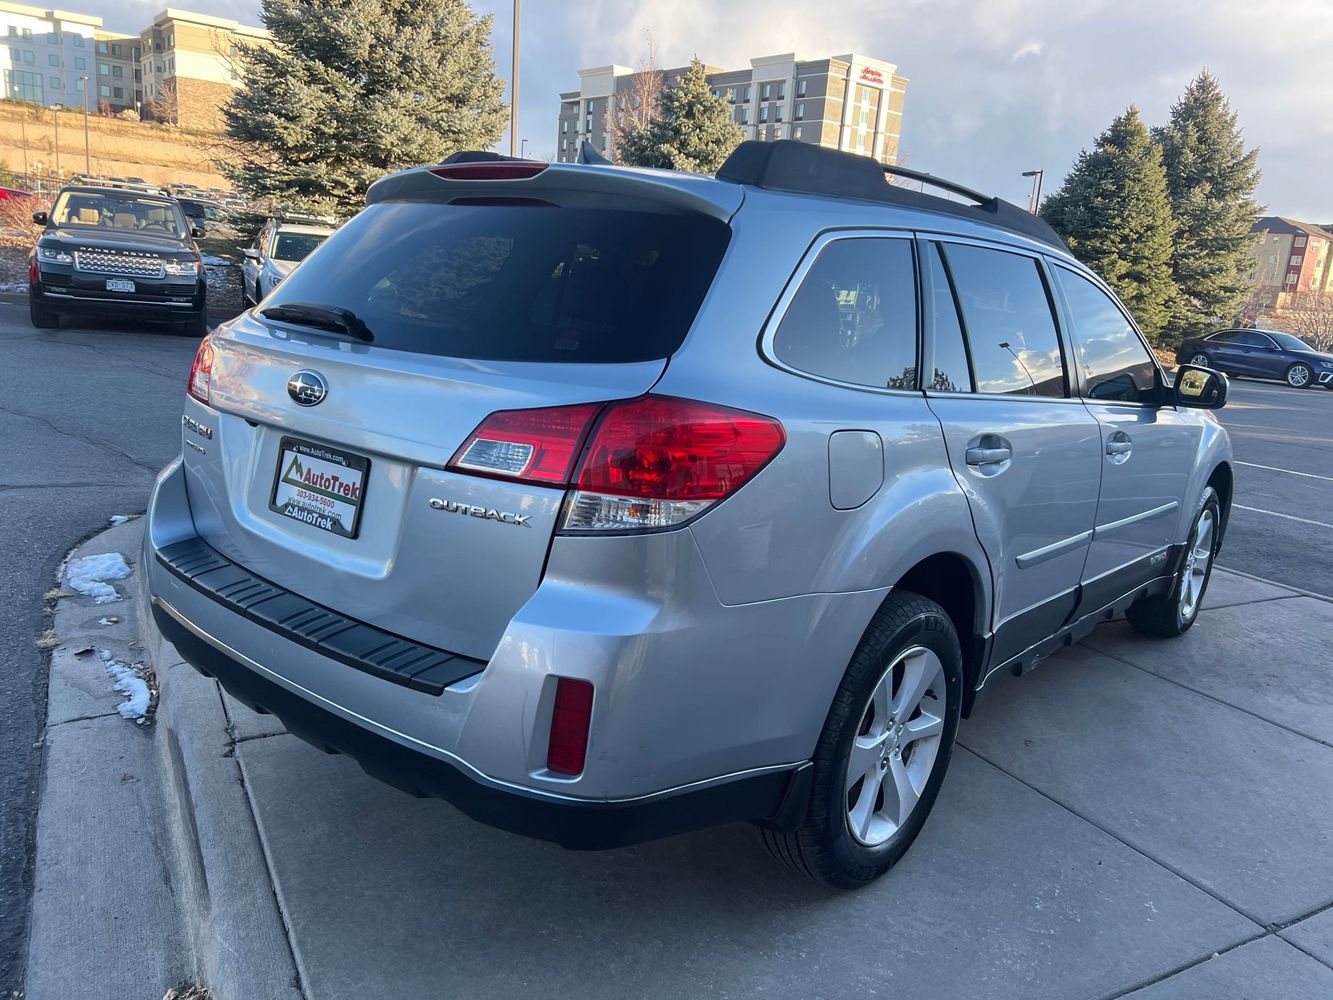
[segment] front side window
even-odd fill
[[[773,338],[773,352],[780,361],[800,371],[850,384],[892,389],[916,389],[917,364],[917,313],[912,244],[906,239],[869,237],[836,239],[823,247],[790,303]]]
[[[177,236],[185,232],[185,223],[178,206],[160,199],[137,197],[128,193],[105,193],[85,191],[64,191],[60,195],[50,216],[56,226],[94,227],[102,230],[139,231]]]
[[[1107,294],[1086,278],[1066,269],[1057,267],[1055,271],[1069,309],[1075,353],[1084,384],[1083,391],[1091,399],[1124,402],[1151,402],[1155,400],[1157,389],[1157,367],[1149,351],[1124,313]]]
[[[1019,254],[968,245],[951,244],[944,250],[959,301],[978,393],[1062,398],[1067,395],[1061,349],[1050,302],[1036,259]]]

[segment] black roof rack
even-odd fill
[[[1066,244],[1045,221],[1014,204],[931,175],[901,167],[883,165],[870,158],[794,140],[765,141],[751,140],[740,143],[715,175],[721,180],[775,190],[868,200],[942,213],[994,225],[1068,252]],[[977,204],[966,204],[890,184],[886,175],[902,176],[964,197]]]

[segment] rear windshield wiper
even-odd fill
[[[284,303],[270,306],[261,310],[259,315],[275,320],[343,334],[368,343],[374,340],[373,334],[362,320],[352,311],[341,307],[311,303]]]

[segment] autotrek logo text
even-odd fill
[[[282,479],[290,485],[301,487],[355,504],[360,500],[361,484],[346,481],[336,474],[332,475],[305,468],[297,455],[293,455]]]
[[[333,531],[345,530],[340,518],[305,508],[292,501],[288,501],[281,512],[286,516],[323,529]]]

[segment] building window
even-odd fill
[[[86,70],[86,58],[77,55],[74,59],[74,65],[76,70]]]
[[[1303,262],[1303,255],[1296,255],[1291,257],[1290,262],[1290,266],[1295,267],[1299,267]]]
[[[744,95],[743,99],[744,103],[750,103],[751,99],[751,85],[746,85],[744,89]]]
[[[6,71],[7,92],[11,98],[39,103],[43,102],[42,82],[39,74],[31,71]]]
[[[1303,247],[1306,245],[1307,239],[1305,236],[1297,236],[1293,242],[1293,247]]]
[[[158,62],[155,66],[155,72],[158,74],[162,74],[164,70],[163,69],[163,64]]]
[[[104,85],[99,87],[99,92],[100,96],[109,98],[111,95],[111,87]]]
[[[777,87],[776,98],[778,100],[784,99],[785,85],[784,83],[779,83]]]
[[[109,64],[103,62],[99,62],[98,67],[98,74],[101,76],[106,76],[110,74],[110,69]]]
[[[796,103],[793,118],[798,121],[803,120],[805,112],[805,107],[804,103]]]
[[[761,123],[765,123],[768,121],[769,109],[769,105],[760,105],[758,120]]]
[[[11,24],[8,27],[8,36],[17,36],[18,33],[17,26]]]
[[[109,47],[107,42],[103,41],[99,41],[97,45],[97,51],[104,54],[109,51]]]
[[[1297,275],[1293,273],[1289,273],[1286,275],[1285,284],[1292,285],[1296,283],[1298,279]]]
[[[23,51],[23,62],[27,64],[33,64],[35,60],[33,51]]]
[[[780,140],[784,137],[783,129],[777,127],[774,131],[774,138]]]
[[[61,85],[59,77],[55,76],[50,76],[48,79],[49,88],[53,90],[61,90]]]
[[[48,62],[49,66],[56,67],[60,67],[60,57],[55,54],[48,54]]]
[[[23,28],[22,33],[23,37],[28,40],[31,40],[33,36],[32,28]]]
[[[561,139],[561,149],[562,153],[567,152],[568,148],[568,139]]]
[[[117,99],[124,99],[124,89],[121,87],[113,87],[113,97]]]
[[[123,69],[120,65],[112,66],[112,76],[115,78],[123,78]]]
[[[783,109],[781,105],[774,105],[774,122],[783,122]]]
[[[80,48],[84,47],[84,37],[77,34],[72,37],[72,43],[74,47]]]
[[[47,40],[49,44],[55,45],[59,45],[59,37],[58,32],[52,31],[47,33]]]
[[[795,126],[793,130],[792,137],[795,140],[801,140],[803,136],[803,127],[799,126]]]
[[[764,83],[761,88],[761,100],[767,101],[771,99],[772,88],[770,83]]]
[[[594,103],[591,99],[586,101],[586,114],[590,116],[593,114],[594,108]]]
[[[134,60],[137,61],[141,58],[141,50],[137,45],[132,51]],[[236,47],[234,44],[231,48],[231,54],[236,55]]]
[[[590,113],[585,120],[585,133],[591,134],[592,130],[592,126],[593,120]]]
[[[561,123],[561,129],[562,133],[567,133],[569,129],[569,119],[564,119]]]
[[[166,48],[170,49],[174,47],[174,31],[166,36]]]
[[[120,44],[112,43],[110,47],[111,51],[111,55],[118,57],[122,55],[122,48]]]
[[[12,46],[10,47],[11,61],[16,63],[21,61],[21,50],[16,47]]]
[[[797,82],[797,96],[802,97],[806,96],[807,88],[807,81],[803,79]]]

